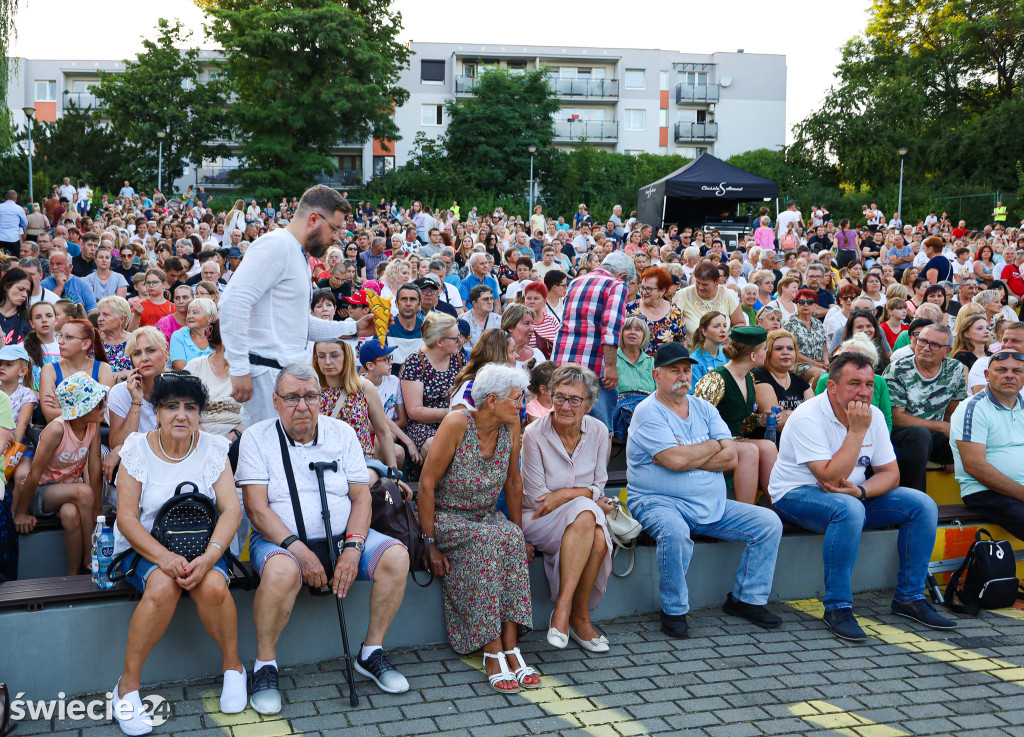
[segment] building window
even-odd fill
[[[509,61],[508,64],[508,70],[510,74],[517,75],[524,75],[526,71],[526,62],[513,62]]]
[[[476,64],[469,63],[465,63],[463,69],[463,76],[465,77],[472,78],[476,76]]]
[[[660,90],[668,90],[669,88],[668,84],[669,76],[668,71],[663,70],[659,72],[659,84]]]
[[[344,155],[340,156],[340,169],[344,171],[351,171],[362,172],[362,154],[357,155]]]
[[[706,72],[680,71],[677,74],[677,83],[685,85],[696,86],[706,86],[708,83],[708,75]]]
[[[421,106],[421,125],[428,126],[438,126],[442,125],[442,116],[443,106],[435,104],[426,104]]]
[[[643,109],[625,109],[625,122],[624,129],[630,131],[641,131],[645,130],[645,115],[646,111]]]
[[[52,102],[56,101],[56,81],[52,80],[35,80],[35,102]]]
[[[625,89],[635,89],[640,90],[645,89],[645,69],[625,69]]]
[[[660,109],[659,112],[659,127],[668,127],[669,123],[669,111],[666,109]]]
[[[391,156],[373,156],[373,172],[374,176],[380,175],[395,169],[395,158],[392,154]]]
[[[420,78],[422,83],[443,83],[445,80],[445,60],[421,60],[421,71]]]

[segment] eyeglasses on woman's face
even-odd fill
[[[583,397],[574,396],[572,397],[561,394],[553,394],[552,399],[553,403],[560,406],[566,404],[575,409],[581,407],[585,400]]]

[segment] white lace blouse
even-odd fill
[[[142,487],[139,504],[140,520],[146,531],[151,530],[155,516],[163,504],[173,496],[178,485],[186,481],[194,482],[200,492],[215,500],[213,485],[225,468],[229,444],[226,438],[199,431],[197,446],[185,460],[178,463],[169,463],[159,458],[150,448],[145,433],[137,432],[130,434],[123,444],[120,457],[121,463],[119,474],[126,473],[141,483]],[[115,555],[129,548],[129,543],[115,523]],[[193,491],[188,486],[183,492]]]

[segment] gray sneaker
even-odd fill
[[[357,655],[354,665],[355,670],[371,679],[385,692],[394,694],[406,692],[409,688],[409,684],[407,680],[393,665],[383,648],[378,648],[364,661]]]
[[[282,710],[282,697],[278,685],[278,669],[271,665],[265,665],[251,674],[249,687],[250,697],[249,702],[252,708],[261,715],[276,715]]]

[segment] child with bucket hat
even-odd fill
[[[14,495],[15,526],[20,534],[28,534],[34,530],[39,516],[58,514],[65,532],[65,546],[69,576],[89,570],[91,558],[91,532],[95,518],[100,513],[102,484],[99,425],[103,418],[108,388],[83,372],[78,372],[63,380],[56,389],[62,415],[51,421],[41,433],[27,478]]]

